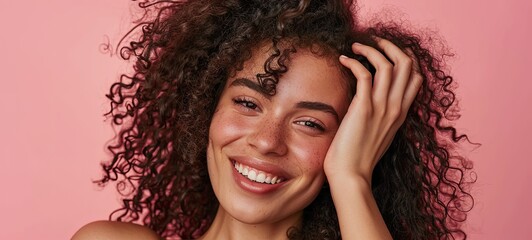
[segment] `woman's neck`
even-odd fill
[[[220,206],[213,222],[205,234],[198,239],[205,240],[209,240],[213,239],[222,240],[230,240],[253,239],[260,240],[287,239],[287,232],[290,227],[296,226],[300,226],[302,216],[301,212],[282,220],[276,222],[255,224],[250,224],[242,222],[232,216]]]

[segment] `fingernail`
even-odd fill
[[[354,42],[354,45],[360,45],[358,46],[363,45],[357,42]]]
[[[347,59],[348,57],[344,55],[340,55],[340,58],[343,58]]]

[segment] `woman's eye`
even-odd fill
[[[249,109],[256,110],[258,108],[257,104],[256,104],[252,101],[242,98],[237,98],[233,100],[235,104],[237,104]]]
[[[299,121],[295,123],[301,125],[302,125],[306,127],[312,128],[320,131],[324,131],[325,129],[322,125],[313,121],[309,120],[305,121]]]

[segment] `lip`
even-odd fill
[[[277,166],[270,163],[261,161],[256,159],[245,157],[229,157],[231,167],[236,184],[242,189],[248,192],[259,194],[266,194],[275,191],[285,185],[285,183],[289,181],[290,177],[286,172]],[[285,180],[277,184],[268,184],[255,182],[250,180],[246,177],[242,175],[236,170],[234,166],[234,162],[237,162],[243,164],[261,171],[270,173],[284,179]]]

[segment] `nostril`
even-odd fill
[[[284,154],[287,148],[286,143],[285,135],[287,130],[283,128],[282,124],[263,123],[261,126],[256,129],[253,134],[248,137],[248,143],[254,147],[260,152],[264,154],[271,153]]]

